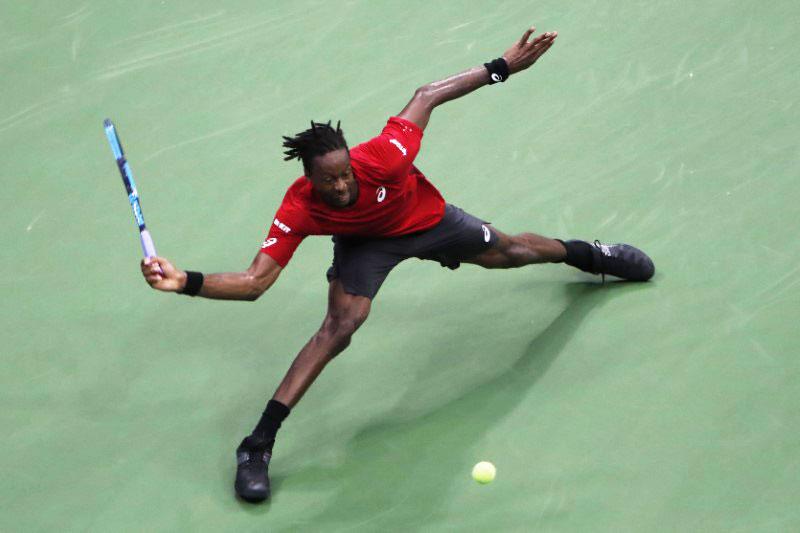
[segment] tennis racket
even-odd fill
[[[156,256],[156,252],[151,235],[146,227],[140,204],[137,188],[129,165],[126,159],[114,125],[110,119],[105,119],[104,124],[105,133],[107,137],[118,166],[128,197],[136,223],[139,229],[141,247],[145,258],[151,258]]]

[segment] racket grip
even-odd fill
[[[140,231],[140,238],[141,246],[143,251],[144,257],[148,259],[157,256],[154,244],[151,236],[148,230],[145,229]],[[163,274],[163,273],[159,267],[159,273]]]
[[[146,228],[140,232],[140,238],[142,250],[145,257],[146,258],[156,257],[156,252],[154,244],[151,236],[148,230]]]

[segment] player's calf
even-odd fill
[[[476,264],[488,269],[502,269],[522,267],[528,265],[563,261],[566,255],[564,247],[560,241],[531,233],[524,233],[516,235],[508,235],[492,227],[493,232],[498,236],[497,242],[494,247],[472,258],[464,260],[464,262]]]
[[[563,245],[557,240],[545,237],[532,233],[523,233],[510,237],[510,244],[506,250],[506,254],[513,266],[521,266],[532,264],[559,262],[565,258],[565,251]]]

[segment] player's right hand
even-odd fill
[[[159,257],[144,258],[141,262],[141,268],[144,278],[151,287],[158,290],[168,292],[176,292],[182,290],[186,283],[186,273],[176,268],[166,259]]]

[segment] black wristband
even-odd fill
[[[503,57],[500,57],[484,65],[488,72],[489,72],[490,78],[489,84],[493,84],[499,82],[505,82],[510,75],[510,72],[507,63]]]
[[[186,271],[187,277],[185,287],[179,292],[190,296],[194,296],[198,294],[203,284],[204,278],[203,274],[199,272],[191,271]]]

